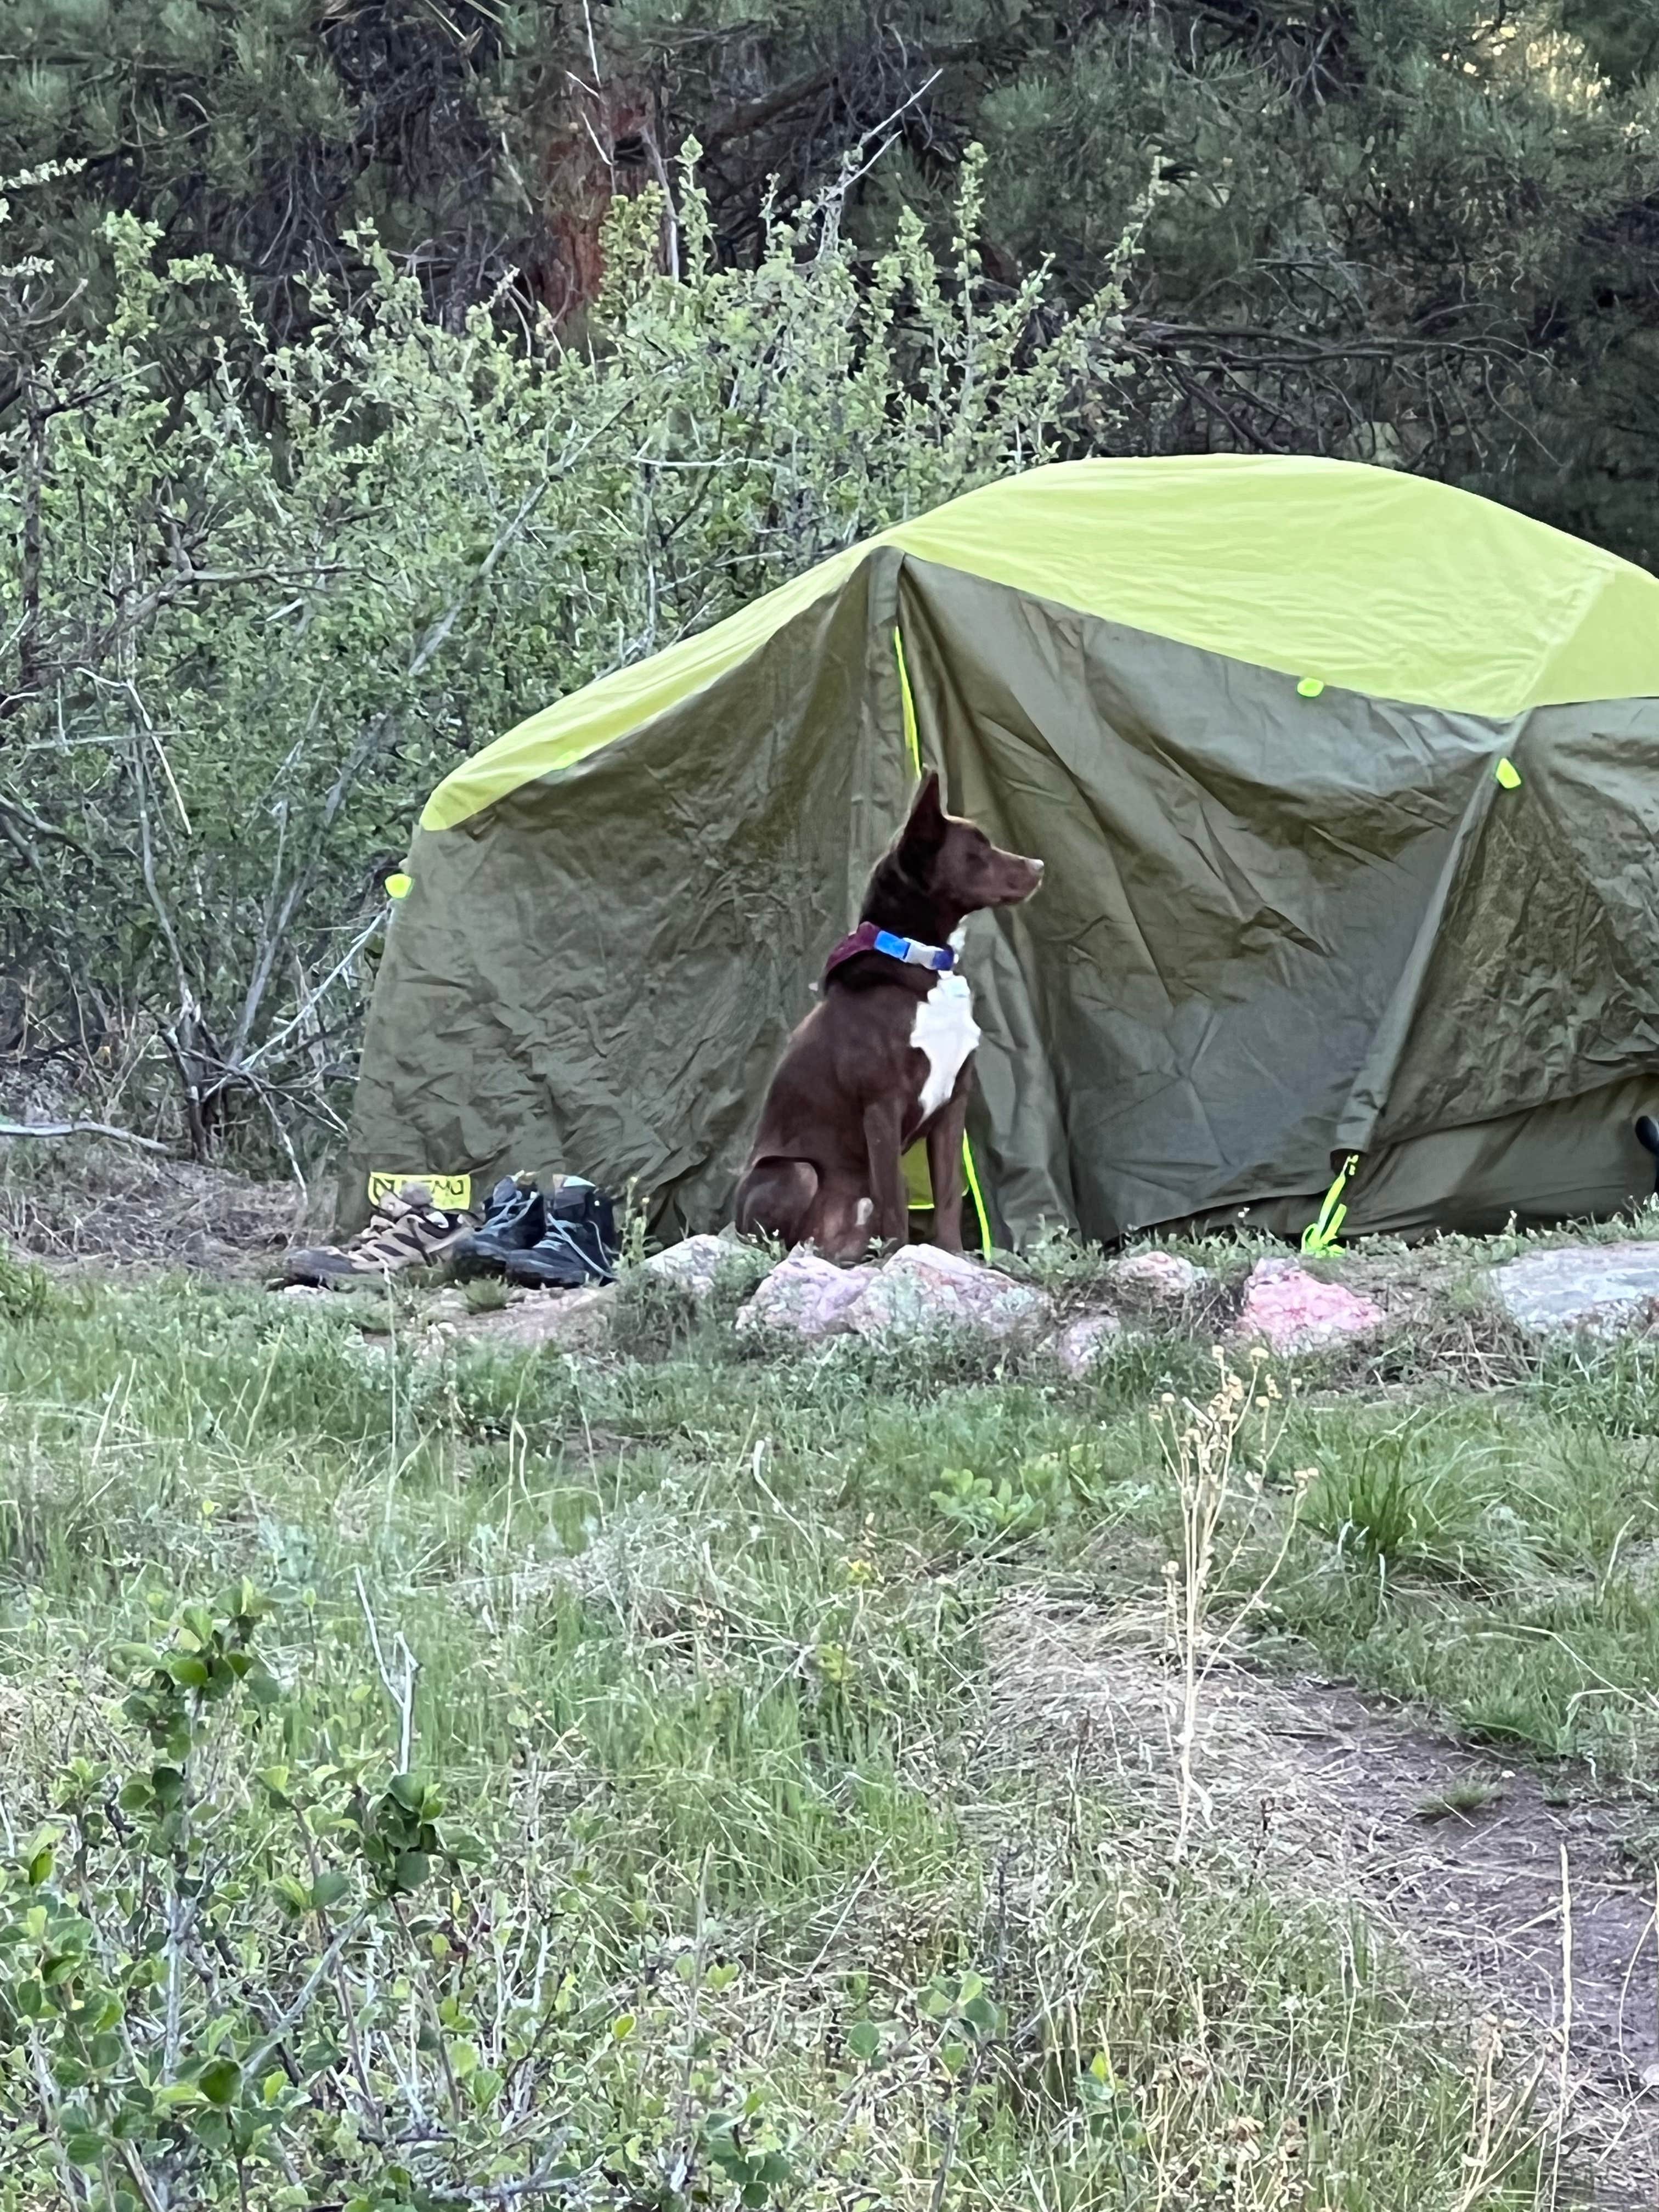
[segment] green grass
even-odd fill
[[[1659,1743],[1652,1686],[1659,1678],[1659,1585],[1650,1571],[1650,1547],[1659,1532],[1659,1483],[1647,1444],[1608,1435],[1598,1422],[1601,1385],[1590,1376],[1575,1401],[1547,1377],[1512,1401],[1460,1397],[1425,1407],[1351,1401],[1297,1414],[1280,1454],[1318,1468],[1296,1542],[1271,1597],[1273,1626],[1367,1687],[1425,1707],[1472,1741],[1506,1743],[1542,1758],[1582,1760],[1607,1778],[1641,1780]]]
[[[1468,1820],[1502,1800],[1502,1784],[1481,1777],[1468,1777],[1453,1783],[1443,1790],[1425,1797],[1418,1807],[1418,1818],[1431,1822],[1450,1819]]]
[[[1048,1582],[1108,1607],[1156,1597],[1180,1527],[1159,1423],[1213,1386],[1212,1352],[1176,1332],[1117,1342],[1087,1386],[967,1342],[757,1358],[724,1319],[636,1286],[609,1356],[414,1358],[408,1310],[386,1304],[368,1339],[345,1300],[295,1300],[186,1284],[35,1289],[0,1298],[0,1723],[6,1816],[21,1844],[59,1802],[67,1759],[133,1759],[115,1650],[161,1610],[246,1575],[273,1604],[258,1635],[280,1694],[269,1712],[239,1711],[204,1772],[226,1851],[266,1863],[255,1770],[381,1777],[395,1764],[398,1638],[415,1662],[412,1760],[486,1846],[433,1923],[395,1917],[434,1979],[430,2063],[520,2041],[519,2072],[443,2150],[480,2189],[524,2177],[550,2128],[568,2129],[576,2204],[1122,2207],[1494,2205],[1537,2201],[1525,2146],[1465,2166],[1500,2095],[1390,1954],[1346,1909],[1280,1893],[1219,1843],[1177,1868],[1165,1835],[1132,1797],[1077,1781],[1061,1752],[1036,1780],[987,1737],[984,1622],[1010,1586]],[[1659,1504],[1649,1443],[1659,1361],[1626,1351],[1540,1366],[1504,1394],[1284,1390],[1264,1486],[1228,1509],[1222,1581],[1248,1589],[1279,1547],[1303,1468],[1300,1511],[1255,1633],[1269,1661],[1319,1666],[1422,1706],[1464,1735],[1601,1773],[1638,1774],[1656,1749]],[[314,2127],[368,2078],[382,2106],[415,2094],[387,2011],[395,1973],[352,1954],[348,1988],[364,2044]],[[329,2136],[314,2202],[459,2203],[381,2176],[409,2160]],[[246,1954],[288,1972],[257,1881],[237,1896]],[[302,2202],[254,2160],[250,2206]]]

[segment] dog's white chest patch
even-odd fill
[[[942,973],[918,1005],[910,1041],[913,1047],[925,1053],[929,1063],[920,1098],[922,1119],[932,1117],[951,1095],[963,1065],[981,1041],[981,1032],[973,1018],[972,993],[966,981],[957,971]]]

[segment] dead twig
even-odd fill
[[[384,1653],[377,1622],[367,1593],[361,1569],[354,1569],[354,1577],[376,1664],[382,1683],[399,1719],[398,1772],[408,1773],[412,1753],[414,1705],[414,1680],[419,1664],[401,1631],[396,1638],[396,1650],[401,1662],[401,1680],[394,1680]]]
[[[0,1138],[56,1139],[82,1135],[97,1135],[129,1144],[161,1155],[171,1156],[172,1149],[167,1144],[105,1122],[94,1121],[75,1121],[47,1123],[27,1123],[0,1121]]]

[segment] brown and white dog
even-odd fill
[[[1043,863],[999,849],[975,824],[944,812],[936,772],[925,777],[901,834],[871,875],[857,929],[830,952],[821,1001],[793,1034],[764,1104],[755,1144],[736,1197],[736,1223],[741,1233],[768,1233],[791,1247],[808,1241],[830,1260],[858,1261],[873,1242],[902,1242],[908,1231],[903,1153],[925,1138],[934,1206],[934,1241],[948,1250],[961,1251],[962,1139],[978,1031],[969,985],[955,967],[963,920],[975,910],[1024,902],[1041,884]]]

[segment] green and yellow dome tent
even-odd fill
[[[1313,459],[1224,457],[1054,465],[981,489],[847,550],[714,627],[539,712],[451,774],[422,812],[371,1008],[342,1200],[347,1226],[364,1217],[374,1177],[566,1168],[641,1194],[660,1231],[720,1224],[775,1058],[905,807],[919,761],[943,769],[951,805],[1048,866],[1036,901],[970,923],[965,963],[984,1036],[969,1132],[978,1200],[1000,1243],[1062,1222],[1091,1237],[1237,1218],[1299,1233],[1345,1170],[1346,1232],[1486,1228],[1608,1212],[1653,1188],[1632,1122],[1659,1097],[1659,580],[1473,495],[1402,474]]]

